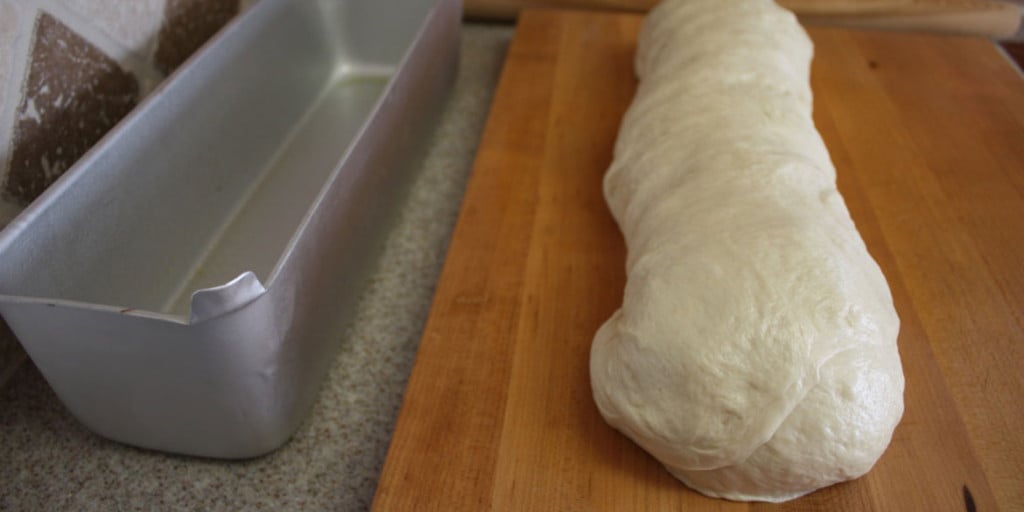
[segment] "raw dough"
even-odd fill
[[[884,451],[903,412],[903,376],[896,344],[899,322],[885,278],[865,247],[836,188],[834,167],[812,120],[809,66],[814,47],[791,13],[766,0],[681,0],[664,2],[651,12],[642,28],[636,59],[639,89],[620,129],[613,163],[605,178],[605,196],[629,247],[623,306],[596,333],[590,360],[594,399],[606,420],[660,460],[674,476],[704,494],[736,500],[784,501],[866,473]]]

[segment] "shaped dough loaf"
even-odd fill
[[[674,476],[704,494],[736,500],[784,501],[867,472],[884,451],[903,412],[903,378],[896,342],[899,323],[885,279],[867,251],[835,186],[835,170],[812,120],[809,69],[813,46],[793,15],[768,0],[682,0],[664,2],[651,12],[642,28],[636,59],[639,89],[619,131],[614,160],[605,178],[605,196],[629,247],[623,306],[600,328],[593,341],[590,364],[594,399],[606,420],[660,460]]]

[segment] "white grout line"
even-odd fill
[[[11,143],[14,135],[15,117],[24,95],[24,86],[28,72],[29,56],[33,42],[33,37],[38,10],[37,0],[25,0],[17,2],[7,2],[16,12],[17,25],[16,29],[17,35],[12,48],[7,83],[2,85],[6,88],[6,96],[0,108],[0,186],[6,179],[12,156]],[[0,196],[0,229],[22,210],[20,205],[9,203]]]

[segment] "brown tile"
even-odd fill
[[[16,112],[9,171],[3,187],[6,196],[26,205],[40,194],[136,105],[140,90],[136,78],[125,71],[112,59],[51,15],[41,12],[36,20],[23,98]]]
[[[154,58],[157,68],[168,74],[174,70],[196,50],[237,14],[239,8],[238,0],[167,0],[163,25],[161,29]]]

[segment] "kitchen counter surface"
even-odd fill
[[[311,415],[289,443],[270,455],[248,461],[228,462],[176,456],[132,448],[102,439],[83,428],[65,409],[32,364],[24,364],[0,391],[0,510],[366,510],[370,506],[445,253],[513,27],[467,23],[464,27],[458,78],[435,135],[434,142],[358,310],[354,324],[343,339]]]

